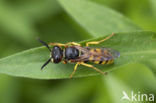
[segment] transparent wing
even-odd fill
[[[111,54],[114,59],[118,58],[119,56],[120,58],[120,53],[116,50],[109,48],[102,48],[105,49]]]
[[[82,52],[81,56],[77,59],[74,60],[77,61],[86,61],[90,60],[97,61],[105,61],[115,59],[119,57],[120,55],[120,53],[116,50],[109,48],[94,48],[86,47],[74,46]],[[99,52],[92,52],[89,50],[93,49],[91,50],[96,49],[100,49],[101,50],[100,54]]]

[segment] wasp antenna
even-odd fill
[[[47,63],[43,64],[43,66],[41,68],[42,71],[43,69],[51,60],[51,59],[52,58],[48,59],[49,60],[45,62]]]
[[[38,38],[38,41],[48,48],[49,50],[50,52],[51,50],[47,43],[43,41]]]

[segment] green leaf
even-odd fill
[[[134,90],[138,91],[137,89],[141,90],[139,91],[144,91],[151,92],[152,90],[152,93],[156,93],[156,81],[155,74],[152,69],[151,66],[153,66],[153,69],[156,68],[156,65],[152,64],[151,63],[150,65],[151,61],[152,60],[145,61],[147,62],[150,61],[149,63],[146,63],[147,65],[138,63],[134,63],[128,64],[124,66],[122,66],[122,68],[116,70],[111,73],[112,74],[117,78],[125,83]],[[151,68],[149,70],[149,67]],[[143,80],[141,79],[144,78]],[[135,79],[135,83],[134,81]],[[148,67],[147,66],[150,66]]]
[[[27,18],[26,19],[23,15],[19,14],[13,10],[6,4],[0,1],[0,21],[1,31],[4,31],[5,33],[6,34],[11,37],[12,37],[21,42],[24,43],[28,44],[32,43],[33,40],[37,33],[36,32],[32,27],[32,23],[31,25]],[[4,33],[0,34],[2,35],[3,34],[4,36]]]
[[[154,0],[150,0],[151,5],[153,10],[154,15],[156,16],[156,1]]]
[[[134,24],[128,19],[122,15],[102,5],[97,4],[89,1],[81,0],[59,0],[61,5],[64,7],[64,8],[74,19],[76,21],[83,27],[86,28],[84,29],[90,33],[90,35],[91,35],[95,37],[103,36],[107,34],[109,34],[113,32],[118,32],[133,31],[140,30],[140,28]]]
[[[14,78],[9,76],[0,74],[0,79],[1,83],[0,88],[0,103],[16,103],[17,101],[17,97],[18,99],[19,93],[18,95],[19,92],[17,87],[19,87],[19,83],[15,80],[18,80]]]
[[[48,79],[69,78],[69,77],[73,70],[74,66],[74,64],[65,64],[61,63],[59,64],[55,64],[51,63],[46,66],[44,70],[40,70],[41,66],[49,59],[49,51],[44,47],[38,47],[40,48],[36,48],[25,51],[8,57],[0,60],[0,73],[3,73],[15,76],[29,77],[30,78]],[[95,45],[94,47],[107,47],[115,49],[119,51],[121,55],[118,59],[115,60],[115,64],[107,66],[103,65],[94,65],[101,69],[103,71],[110,71],[119,67],[125,64],[131,63],[132,62],[136,62],[147,61],[151,59],[155,59],[156,57],[156,46],[155,48],[156,42],[156,33],[143,31],[141,32],[116,33],[113,37],[99,45]],[[80,77],[94,75],[100,74],[99,73],[87,67],[81,66],[79,66],[77,71],[74,77]],[[106,38],[104,37],[94,39],[90,40],[89,41],[100,40]],[[88,41],[82,41],[84,42],[81,42],[82,45]],[[156,71],[154,68],[153,71]]]
[[[49,92],[45,94],[47,95],[42,96],[42,98],[38,100],[42,103],[80,103],[81,101],[82,100],[86,100],[84,99],[89,98],[90,95],[93,94],[93,93],[96,88],[97,83],[98,85],[98,79],[101,79],[97,77],[88,77],[90,78],[76,79],[73,81],[67,81],[60,84],[60,86],[55,87],[48,91]],[[59,98],[62,97],[61,99]]]
[[[120,99],[125,95],[123,95],[123,91],[126,92],[127,95],[130,96],[131,96],[131,92],[133,91],[134,93],[138,93],[133,90],[132,89],[132,88],[128,86],[128,85],[121,81],[117,78],[116,78],[112,75],[110,75],[108,76],[105,78],[104,77],[104,82],[106,86],[106,90],[109,90],[109,95],[111,99],[112,103],[129,103],[129,100],[123,99],[124,100]],[[135,101],[132,103],[140,103],[136,101]],[[115,89],[114,87],[115,84]]]
[[[43,0],[45,1],[41,0],[35,1],[36,0],[32,0],[30,1],[22,2],[15,7],[16,10],[20,12],[20,14],[21,14],[27,17],[31,20],[35,21],[40,20],[49,16],[54,16],[59,13],[60,13],[61,9],[61,8],[58,3],[57,1],[53,0]]]

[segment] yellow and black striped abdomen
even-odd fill
[[[89,62],[92,62],[96,64],[112,64],[114,61],[113,56],[112,58],[111,52],[110,54],[107,50],[100,48],[102,49],[98,48],[93,48],[95,49],[91,49],[90,52]]]
[[[96,57],[93,56],[89,57],[89,62],[92,62],[96,64],[113,64],[114,60],[115,59],[106,59],[108,58],[104,59],[102,58],[104,57]]]

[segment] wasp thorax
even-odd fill
[[[79,50],[73,47],[69,47],[65,49],[65,59],[69,60],[72,59],[76,59],[79,55]]]
[[[58,46],[54,46],[51,53],[52,57],[54,63],[58,63],[62,60],[63,54],[63,50]]]

